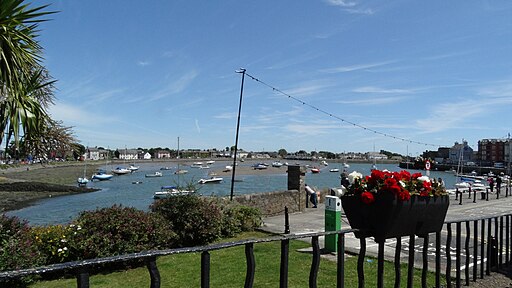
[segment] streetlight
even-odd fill
[[[240,119],[242,104],[243,88],[246,69],[242,68],[241,69],[236,71],[236,73],[240,73],[242,74],[241,85],[240,94],[239,105],[237,123],[236,134],[234,150],[233,165],[231,184],[230,201],[234,200],[233,199],[234,189],[235,175],[236,167],[237,151],[238,139],[239,133]]]

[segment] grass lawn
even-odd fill
[[[246,267],[244,246],[212,251],[210,255],[211,262],[210,281],[210,287],[244,287]],[[191,253],[161,257],[156,260],[161,277],[161,287],[200,287],[200,269],[201,257],[200,253]],[[280,253],[280,242],[254,244],[254,252],[256,264],[254,287],[279,287]],[[120,287],[149,287],[150,281],[148,270],[145,267],[107,274],[94,275],[90,277],[90,287]],[[290,242],[288,287],[309,287],[309,272],[312,261],[312,254],[296,251],[310,246],[307,242],[295,240]],[[318,287],[336,287],[336,262],[321,258],[318,280]],[[346,256],[345,261],[345,287],[357,287],[357,257]],[[377,260],[369,257],[365,263],[365,287],[376,287]],[[29,286],[34,288],[71,287],[76,287],[76,278],[51,281],[42,281]],[[394,287],[394,268],[393,263],[385,262],[385,280],[384,287]],[[267,234],[255,232],[253,233],[245,233],[236,239],[227,239],[224,241],[235,241],[244,238],[266,238]],[[421,270],[416,270],[414,287],[421,287]],[[402,264],[402,287],[406,287],[407,266]],[[428,286],[433,287],[435,283],[433,274],[429,273]]]

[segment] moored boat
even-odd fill
[[[162,186],[160,191],[155,192],[153,198],[156,199],[162,199],[169,198],[174,196],[178,196],[194,194],[196,192],[194,191],[188,191],[177,188],[179,187],[173,186]]]
[[[151,174],[145,174],[146,179],[147,178],[156,177],[161,177],[164,175],[160,172],[159,171],[155,172]]]
[[[206,184],[215,183],[219,183],[224,180],[222,179],[224,178],[218,177],[213,176],[213,177],[205,179],[201,179],[197,182],[200,184]]]
[[[311,173],[315,174],[320,173],[320,169],[316,167],[312,167],[314,168],[311,168]]]
[[[123,175],[128,174],[132,172],[131,170],[123,167],[118,167],[114,169],[111,172],[117,175]]]
[[[92,181],[96,180],[101,181],[110,180],[113,176],[112,174],[108,174],[104,172],[100,171],[92,175],[91,180]]]

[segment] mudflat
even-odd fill
[[[50,165],[43,165],[39,164],[27,165],[21,165],[18,167],[11,167],[0,171],[0,213],[6,211],[19,209],[27,206],[39,199],[79,193],[85,193],[97,190],[84,187],[78,187],[75,184],[78,177],[83,174],[84,166],[80,163],[72,163],[74,164]],[[91,171],[97,168],[95,164],[87,169]]]

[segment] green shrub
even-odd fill
[[[16,217],[10,217],[3,214],[0,217],[0,271],[16,270],[40,266],[44,263],[44,258],[38,250],[26,221],[21,221]],[[23,287],[33,279],[33,277],[26,277],[19,280],[12,280],[0,281],[0,287]]]
[[[223,225],[222,230],[223,236],[228,237],[232,237],[242,232],[252,231],[256,228],[260,227],[262,222],[262,217],[261,213],[259,209],[241,205],[235,204],[225,204],[223,211]]]
[[[110,208],[104,208],[93,211],[88,211],[82,212],[73,224],[82,227],[74,237],[74,247],[80,259],[86,259],[97,258],[156,249],[163,249],[173,247],[176,236],[168,222],[159,214],[141,211],[134,208],[122,207],[116,205]]]
[[[189,247],[207,244],[219,239],[222,235],[222,216],[221,209],[214,200],[208,198],[204,198],[193,195],[184,195],[155,201],[150,207],[152,211],[163,215],[169,222],[174,232],[178,234],[177,247]]]
[[[81,227],[73,224],[71,225],[36,226],[32,228],[32,234],[39,251],[45,256],[45,264],[52,264],[78,260],[79,258],[76,246],[76,235],[80,232]]]
[[[21,221],[16,217],[10,217],[3,214],[0,217],[0,271],[11,270],[16,270],[38,266],[44,263],[44,259],[34,242],[28,225],[26,221]]]

